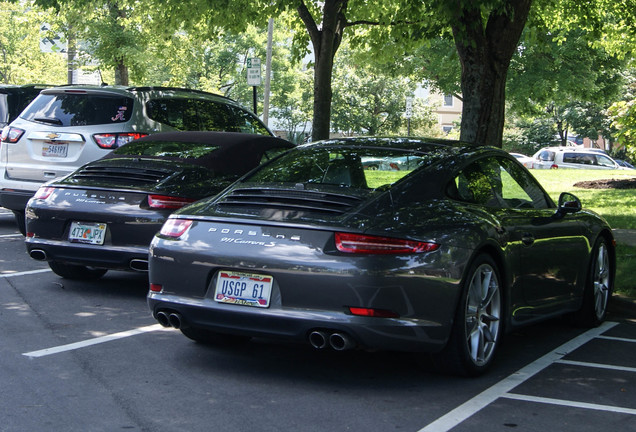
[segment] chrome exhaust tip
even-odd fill
[[[309,335],[308,339],[313,348],[318,349],[325,349],[328,345],[328,336],[325,332],[319,331],[312,331]]]
[[[36,260],[40,261],[44,261],[47,259],[47,255],[45,251],[38,249],[34,249],[29,252],[30,257]]]
[[[344,333],[333,333],[329,338],[329,343],[334,350],[338,351],[342,351],[352,349],[356,344],[354,340],[351,337]]]
[[[178,329],[182,328],[183,324],[182,319],[180,314],[176,313],[170,313],[168,316],[169,324],[176,329]]]
[[[141,272],[147,272],[148,270],[148,260],[140,259],[132,259],[129,264],[129,267],[133,270]]]
[[[168,314],[166,312],[160,311],[158,313],[157,311],[155,318],[159,323],[161,325],[164,327],[171,327]]]

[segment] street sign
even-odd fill
[[[51,26],[47,23],[42,23],[40,30],[41,35],[42,33],[42,37],[40,40],[40,51],[50,53],[67,53],[67,45],[66,41],[61,33],[53,34],[51,32]]]
[[[247,84],[251,86],[261,86],[261,63],[260,58],[247,58]]]
[[[413,98],[411,97],[407,97],[406,100],[406,108],[405,117],[410,119],[412,116],[412,106]]]

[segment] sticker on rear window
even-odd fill
[[[111,118],[112,121],[125,121],[125,113],[127,109],[127,107],[125,106],[120,106],[116,115],[116,116]]]

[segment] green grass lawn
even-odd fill
[[[597,212],[607,220],[612,228],[627,229],[636,229],[636,189],[587,189],[575,187],[574,184],[581,181],[616,178],[631,178],[636,177],[636,172],[627,170],[608,171],[604,170],[531,170],[531,172],[539,181],[556,202],[561,192],[572,192],[581,199],[583,206]],[[618,242],[617,249],[617,270],[615,291],[636,299],[636,281],[634,277],[636,273],[636,248]]]

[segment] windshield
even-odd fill
[[[382,186],[393,184],[427,162],[430,156],[406,150],[398,149],[318,147],[299,147],[293,151],[289,152],[245,180],[250,183],[284,183],[323,184],[366,189],[375,189]]]
[[[196,159],[206,156],[219,149],[219,146],[204,143],[192,142],[170,141],[141,141],[139,142],[132,142],[121,147],[113,151],[115,155],[138,156],[167,157],[185,159]]]

